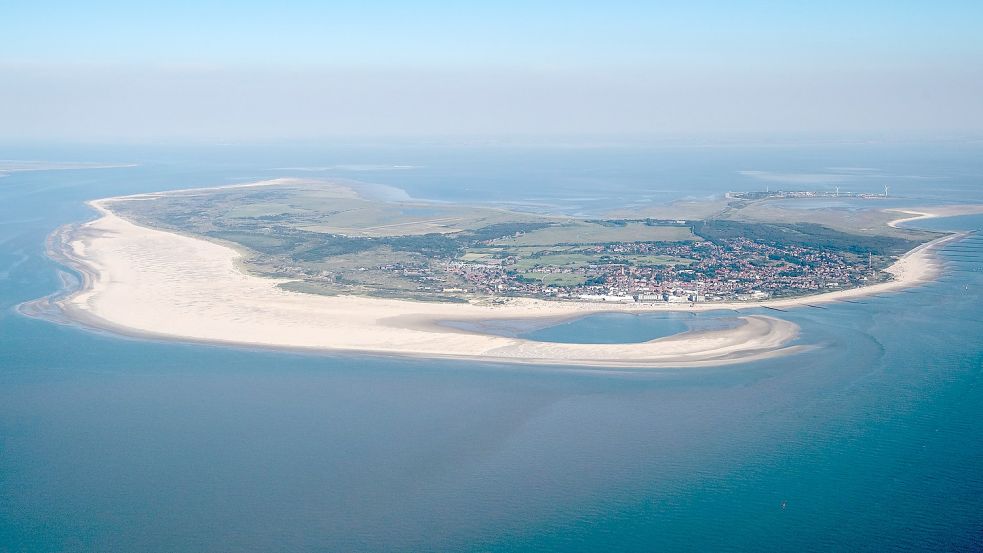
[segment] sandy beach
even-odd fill
[[[90,202],[102,217],[62,233],[53,243],[65,260],[80,271],[85,281],[78,291],[56,302],[65,315],[84,324],[132,335],[206,342],[305,350],[362,352],[427,357],[465,358],[501,362],[603,366],[671,367],[721,365],[795,353],[804,347],[788,344],[799,334],[796,324],[778,318],[759,315],[739,315],[735,328],[698,332],[688,332],[643,343],[625,344],[581,344],[549,343],[464,331],[442,325],[446,321],[484,321],[493,319],[572,318],[596,312],[702,311],[766,306],[780,308],[820,304],[895,290],[932,279],[939,271],[930,250],[957,236],[948,236],[916,248],[887,269],[895,278],[890,282],[806,297],[753,303],[647,304],[616,304],[548,301],[518,298],[499,304],[478,303],[456,304],[345,296],[321,296],[287,291],[276,286],[284,281],[244,274],[237,265],[239,253],[226,246],[191,237],[140,226],[118,216],[110,210],[114,198]]]

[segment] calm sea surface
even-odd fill
[[[977,145],[852,145],[838,146],[610,149],[363,147],[359,148],[15,149],[0,152],[1,158],[138,162],[136,168],[25,172],[0,178],[0,551],[729,551],[983,551],[983,233],[944,250],[945,272],[941,280],[909,291],[781,315],[803,327],[802,343],[818,346],[795,357],[721,368],[641,371],[598,371],[346,356],[318,356],[126,339],[20,316],[15,305],[56,291],[62,285],[54,263],[44,256],[44,238],[58,225],[93,217],[81,202],[108,195],[241,182],[285,174],[342,177],[386,184],[420,198],[498,202],[577,213],[776,185],[777,179],[802,183],[787,188],[838,186],[867,192],[890,184],[895,205],[983,199],[983,157]],[[549,328],[520,330],[542,340],[638,341],[703,325],[726,324],[731,312],[701,316],[603,316]],[[933,228],[982,229],[983,217],[927,221]]]

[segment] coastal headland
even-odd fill
[[[602,312],[700,311],[762,307],[787,308],[846,300],[854,297],[891,291],[930,280],[940,271],[931,250],[957,235],[948,235],[910,250],[886,270],[893,279],[876,284],[812,295],[757,302],[649,303],[613,303],[516,298],[452,303],[369,297],[348,294],[318,295],[284,289],[289,280],[256,276],[243,270],[238,249],[205,239],[137,224],[115,213],[112,206],[123,199],[111,198],[89,202],[101,215],[94,221],[61,229],[49,242],[53,255],[83,274],[82,286],[54,302],[66,317],[86,325],[135,336],[311,351],[359,352],[438,358],[464,358],[498,362],[623,367],[686,367],[730,364],[792,354],[807,346],[791,344],[799,333],[796,324],[776,317],[738,313],[736,326],[720,330],[692,331],[641,343],[617,344],[551,343],[462,330],[444,323],[506,319],[569,319]]]

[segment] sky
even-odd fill
[[[376,136],[472,135],[578,135],[738,133],[883,132],[976,133],[983,129],[983,2],[959,1],[655,1],[558,2],[501,0],[494,2],[375,1],[349,2],[221,2],[61,2],[0,0],[0,140],[137,141],[241,141]]]

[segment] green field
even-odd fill
[[[538,267],[544,267],[548,266],[557,267],[565,267],[569,268],[586,266],[590,264],[599,262],[599,257],[590,255],[573,253],[571,254],[545,255],[540,257],[524,257],[519,259],[515,265],[516,270],[522,271]]]
[[[652,266],[661,265],[690,265],[695,260],[670,256],[648,255],[639,255],[630,257],[632,263],[636,265]]]
[[[463,261],[479,261],[483,262],[490,261],[496,259],[494,252],[483,252],[469,251],[461,256],[460,259]]]
[[[515,237],[502,238],[491,243],[495,245],[510,246],[552,246],[568,244],[598,244],[622,242],[668,242],[698,240],[686,226],[652,226],[639,222],[631,222],[623,224],[606,224],[589,221],[576,221],[551,226]]]
[[[264,203],[261,202],[257,203],[233,206],[228,212],[228,217],[233,218],[259,218],[283,215],[299,215],[306,211],[284,203]]]
[[[559,286],[574,286],[582,284],[588,279],[583,275],[568,273],[546,273],[526,272],[521,274],[525,278],[531,280],[538,280],[548,285]]]
[[[516,213],[496,208],[408,201],[390,202],[360,197],[355,190],[336,184],[321,182],[299,182],[273,186],[226,188],[161,195],[149,201],[119,202],[118,207],[133,218],[194,232],[203,232],[217,229],[234,230],[275,226],[313,233],[373,238],[455,233],[476,230],[496,225],[519,224],[548,224],[554,220],[536,215]]]

